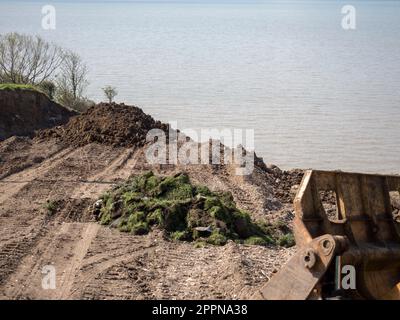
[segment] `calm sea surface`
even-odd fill
[[[345,3],[337,1],[267,1],[255,3],[222,2],[214,3],[177,2],[139,3],[125,2],[69,1],[25,2],[0,0],[0,33],[15,31],[39,35],[78,52],[88,63],[90,83],[87,93],[90,98],[99,101],[103,99],[101,88],[108,84],[118,87],[117,101],[138,105],[158,119],[165,121],[178,121],[178,128],[238,128],[255,130],[255,150],[265,161],[286,168],[292,167],[400,173],[400,1],[350,1],[356,8],[357,30],[343,30],[341,26],[341,8]],[[41,29],[41,6],[50,3],[55,6],[57,15],[57,28],[54,32]]]

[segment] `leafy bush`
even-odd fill
[[[107,99],[110,104],[114,101],[113,100],[118,93],[115,87],[109,86],[109,85],[103,88],[102,89]]]

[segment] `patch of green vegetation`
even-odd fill
[[[257,226],[267,235],[265,239],[268,243],[286,247],[291,247],[295,245],[295,241],[294,236],[291,230],[286,222],[281,220],[279,220],[271,224],[265,223],[258,223]]]
[[[295,245],[295,241],[294,237],[292,233],[288,233],[283,235],[278,239],[278,244],[281,246],[288,247],[286,248],[291,247]]]
[[[0,84],[0,90],[22,90],[37,91],[42,92],[40,89],[35,86],[26,84],[22,84],[6,83],[2,83],[4,84]]]
[[[157,208],[157,209],[147,215],[146,220],[146,222],[150,225],[163,225],[164,221],[164,217],[163,212],[161,208]]]
[[[57,208],[58,206],[56,201],[48,200],[43,204],[43,208],[46,210],[46,214],[49,216],[51,216],[53,215],[57,212]]]
[[[205,241],[199,240],[200,241],[195,241],[194,244],[194,248],[201,248],[205,247],[207,243]]]
[[[176,240],[186,240],[188,237],[187,231],[175,231],[170,234],[171,239]]]
[[[264,226],[254,223],[247,212],[238,209],[230,192],[213,192],[204,186],[193,186],[185,173],[179,173],[173,176],[162,177],[154,175],[151,171],[142,175],[134,176],[125,183],[116,187],[101,197],[98,219],[102,224],[118,228],[121,232],[129,232],[135,234],[147,234],[151,228],[156,227],[163,229],[170,238],[174,240],[195,241],[195,246],[202,246],[206,244],[223,245],[230,239],[250,244],[263,245],[277,242],[272,239],[270,230]]]
[[[266,245],[271,243],[272,241],[270,238],[266,237],[252,236],[245,240],[244,243],[250,245]]]
[[[207,243],[215,245],[225,245],[227,241],[228,240],[226,236],[218,231],[214,231],[206,240]]]

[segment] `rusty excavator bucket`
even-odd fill
[[[298,249],[296,253],[278,273],[257,292],[253,298],[260,299],[277,300],[328,299],[332,298],[355,299],[400,299],[400,217],[393,214],[390,193],[400,191],[400,176],[389,176],[341,172],[317,171],[309,170],[305,174],[294,202],[295,213],[294,224],[294,233]],[[344,273],[346,277],[355,276],[354,284],[343,288]],[[320,199],[330,199],[328,204]]]

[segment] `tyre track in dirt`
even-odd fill
[[[38,249],[36,259],[41,257],[41,248],[40,239],[47,238],[45,247],[52,243],[51,237],[58,229],[57,223],[52,225],[53,230],[43,229],[44,216],[38,213],[42,210],[41,205],[49,195],[53,197],[64,197],[75,189],[81,187],[82,183],[78,182],[81,177],[81,171],[71,171],[65,163],[70,164],[74,159],[81,160],[82,156],[82,148],[76,149],[65,149],[39,165],[28,169],[2,180],[0,185],[1,205],[0,228],[6,231],[0,235],[0,257],[2,257],[0,265],[1,279],[4,285],[0,287],[0,293],[7,289],[7,278],[13,273],[17,274],[15,278],[17,283],[25,277],[22,273],[19,277],[17,265],[25,262],[24,257],[33,250]],[[104,164],[100,165],[99,154],[94,157],[86,159],[85,167],[90,169],[87,173],[93,172],[95,174]],[[61,175],[70,178],[68,182],[56,180],[52,184],[46,183],[47,176],[54,176],[54,172],[66,172]],[[24,197],[15,198],[16,194],[20,195],[23,189]],[[17,214],[13,211],[16,205],[20,208]],[[106,159],[112,159],[106,149]],[[119,153],[117,148],[113,153],[117,157]],[[40,187],[44,185],[45,189]]]
[[[133,172],[137,159],[137,153],[132,149],[126,149],[121,152],[121,154],[112,161],[110,165],[100,172],[96,174],[89,177],[87,180],[91,182],[86,184],[81,184],[79,187],[75,188],[71,196],[71,198],[79,199],[86,198],[96,199],[97,198],[108,189],[110,188],[110,185],[116,184],[118,180],[124,180],[128,178]]]
[[[60,224],[65,217],[60,217],[61,221],[53,224],[51,230],[49,228],[33,248],[22,250],[20,259],[23,255],[32,250],[33,255],[23,260],[8,282],[10,286],[4,285],[3,295],[8,298],[52,298],[67,299],[71,294],[71,289],[84,258],[100,226],[96,224],[89,224],[88,230],[85,229],[86,223]],[[114,159],[110,159],[109,163],[99,171],[99,165],[95,162],[98,157],[85,158],[85,167],[91,169],[87,174],[86,180],[92,183],[81,183],[70,177],[68,182],[58,180],[57,184],[64,184],[61,192],[70,193],[78,199],[87,198],[96,199],[111,185],[106,181],[116,179],[125,179],[130,176],[135,169],[137,159],[132,149],[119,149],[114,155]],[[14,195],[25,188],[29,196],[29,191],[37,192],[37,188],[29,186],[39,181],[45,176],[52,176],[51,171],[58,171],[57,167],[66,168],[63,162],[68,157],[81,157],[82,150],[76,150],[67,150],[43,164],[38,168],[22,172],[6,179],[15,182],[16,187],[11,189],[4,198],[5,202],[10,203]],[[41,269],[45,263],[55,262],[59,260],[57,269],[63,268],[63,272],[57,281],[59,287],[55,292],[40,290]],[[97,266],[91,274],[91,278],[112,266],[131,257],[127,252],[121,252],[120,256],[109,255],[107,260]],[[82,239],[72,243],[70,237],[67,233],[73,234],[75,239]],[[60,249],[61,243],[69,243],[68,248]],[[24,238],[18,238],[12,244],[21,242]],[[5,248],[4,254],[9,254],[11,249]],[[66,262],[60,255],[65,255],[69,257]],[[19,284],[17,288],[13,287],[14,282]],[[74,209],[67,206],[66,210],[70,211]],[[137,249],[142,247],[137,241]],[[63,215],[69,218],[69,212]],[[54,196],[61,191],[54,191]],[[7,223],[11,222],[7,217]],[[135,244],[130,242],[129,246]],[[33,275],[36,280],[31,279]],[[15,237],[10,236],[14,241]],[[95,173],[90,175],[90,171]],[[131,251],[136,249],[132,247]],[[53,188],[58,190],[61,188]]]
[[[4,202],[18,193],[21,189],[44,173],[51,169],[56,167],[66,160],[64,159],[72,154],[78,150],[75,150],[70,148],[66,148],[57,153],[53,156],[46,160],[41,163],[38,167],[34,166],[15,174],[9,176],[5,178],[0,180],[0,206],[4,205]]]
[[[177,299],[202,299],[243,298],[271,275],[272,263],[269,258],[259,258],[270,255],[278,260],[290,251],[254,246],[250,248],[232,243],[226,246],[197,249],[190,243],[172,242],[165,240],[160,232],[154,231],[146,236],[135,236],[87,222],[78,211],[82,211],[109,188],[132,175],[151,169],[156,173],[171,174],[182,170],[187,171],[193,182],[206,185],[215,190],[232,191],[240,206],[258,211],[263,210],[262,195],[251,196],[259,191],[251,183],[239,181],[227,168],[217,169],[210,166],[193,165],[182,168],[178,166],[151,166],[146,164],[143,148],[135,149],[107,147],[93,144],[66,152],[64,156],[50,158],[37,166],[8,177],[7,181],[14,179],[22,184],[9,191],[2,204],[5,215],[0,215],[0,228],[10,228],[2,244],[10,244],[9,248],[5,248],[4,255],[13,251],[11,243],[21,243],[26,240],[23,235],[27,230],[32,229],[32,239],[37,239],[21,249],[19,254],[14,256],[14,262],[5,266],[11,273],[0,287],[0,297],[7,299],[25,298],[30,299]],[[42,203],[49,198],[62,200],[63,206],[54,218],[42,229],[44,217],[37,217]],[[43,265],[55,265],[57,272],[57,286],[55,291],[41,289],[42,269]],[[15,206],[22,214],[16,216]],[[0,190],[5,190],[4,184],[0,184]],[[0,246],[0,258],[3,251]],[[40,235],[36,229],[41,229]]]
[[[107,299],[127,298],[127,294],[118,285],[120,278],[112,275],[110,278],[109,271],[116,267],[125,265],[130,262],[143,256],[144,255],[154,251],[157,245],[157,241],[151,235],[145,236],[135,236],[127,234],[122,234],[117,230],[102,227],[99,232],[82,264],[80,271],[76,278],[74,285],[74,290],[69,297],[75,299],[100,299],[109,298]]]
[[[62,299],[67,296],[72,285],[75,272],[79,269],[81,263],[86,253],[100,226],[95,223],[64,223],[55,232],[51,231],[37,243],[32,255],[23,261],[17,273],[11,276],[10,282],[19,284],[14,286],[5,291],[5,297],[11,299],[22,299],[26,298],[43,299]],[[42,288],[42,282],[44,275],[42,272],[44,266],[54,266],[56,273],[56,286],[55,290]]]
[[[137,237],[132,236],[134,250],[114,254],[110,252],[108,258],[104,260],[104,251],[85,260],[81,272],[75,284],[76,290],[72,297],[76,299],[245,299],[250,297],[255,290],[271,277],[274,269],[280,268],[280,264],[275,261],[276,257],[285,255],[289,258],[291,251],[280,248],[270,248],[238,245],[232,242],[222,247],[208,246],[204,248],[196,248],[190,243],[168,242],[161,239],[158,233],[142,237],[143,244],[136,244]],[[102,238],[103,228],[94,244],[100,244],[104,238],[110,240],[109,236]],[[122,247],[127,239],[120,238]],[[119,239],[115,234],[112,239]],[[148,241],[153,238],[153,245]],[[93,257],[102,258],[93,260]]]
[[[170,175],[183,171],[187,172],[193,183],[205,185],[215,191],[232,191],[238,206],[251,212],[253,218],[267,214],[272,195],[271,178],[266,171],[247,180],[236,177],[232,165],[151,165],[146,162],[145,147],[149,130],[157,128],[165,132],[170,131],[169,126],[153,119],[139,108],[122,104],[100,104],[74,118],[66,125],[38,132],[34,139],[12,139],[0,146],[4,150],[1,158],[4,178],[0,180],[0,298],[11,299],[187,299],[245,298],[272,274],[272,270],[285,260],[291,251],[283,248],[241,245],[230,241],[227,245],[219,247],[208,245],[203,248],[195,248],[192,243],[168,240],[163,232],[156,228],[147,235],[136,236],[93,223],[90,207],[108,189],[132,175],[151,170],[157,174]],[[46,265],[53,265],[56,269],[56,290],[46,290],[42,288],[42,268]],[[56,206],[56,210],[51,209],[50,203]]]
[[[100,227],[97,223],[88,223],[86,228],[83,228],[83,233],[81,238],[74,246],[74,251],[73,256],[69,265],[67,269],[60,282],[60,294],[56,297],[59,299],[65,299],[69,297],[70,293],[77,271],[79,270],[83,260],[86,255],[88,250]],[[71,225],[69,225],[69,230]]]

